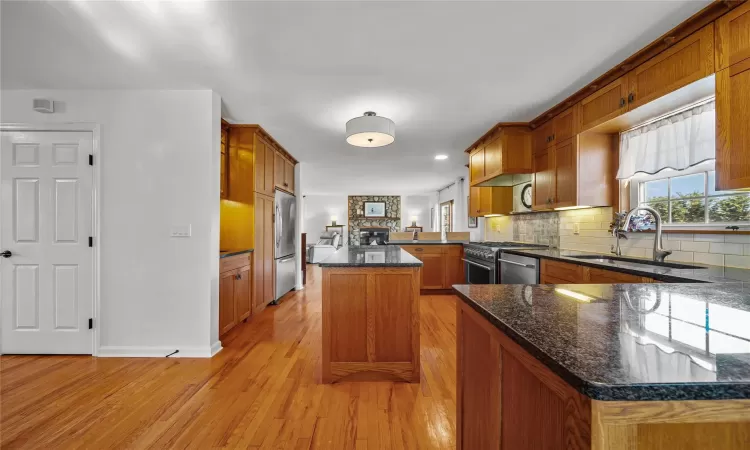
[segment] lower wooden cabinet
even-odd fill
[[[222,259],[220,266],[219,305],[219,336],[224,335],[242,321],[251,316],[252,310],[252,303],[251,254],[243,254]]]
[[[420,290],[444,290],[451,289],[452,285],[465,283],[464,265],[462,260],[463,256],[463,245],[405,245],[400,247],[423,262],[423,266],[421,271]]]
[[[652,278],[646,277],[603,269],[599,269],[570,263],[543,259],[541,262],[540,281],[541,284],[609,284],[632,283],[651,283],[656,282]]]
[[[255,213],[255,245],[254,249],[253,286],[254,290],[253,299],[253,311],[256,313],[261,311],[274,300],[274,222],[274,198],[256,193],[254,209]]]

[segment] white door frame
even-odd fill
[[[100,125],[96,123],[51,123],[41,124],[19,123],[0,123],[0,131],[59,131],[63,132],[68,131],[91,132],[93,141],[92,151],[94,156],[92,191],[92,222],[93,245],[93,306],[92,313],[94,321],[93,335],[91,352],[92,356],[98,356],[100,337],[100,322],[98,321],[100,308],[100,244],[101,240],[100,217],[101,167],[100,134]],[[2,354],[2,342],[0,342],[0,354]]]

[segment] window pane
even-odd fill
[[[657,211],[660,215],[664,223],[669,221],[668,202],[660,202],[658,203],[646,203],[646,205],[651,207]],[[643,221],[650,222],[654,226],[647,228],[640,228],[643,229],[653,229],[655,226],[655,220],[650,213],[644,212],[646,211],[642,211],[638,214],[647,218]]]
[[[731,194],[735,191],[716,191],[715,171],[709,171],[708,174],[708,195],[712,195]]]
[[[704,197],[699,199],[682,200],[672,201],[671,203],[672,215],[671,222],[676,223],[705,223],[705,201]]]
[[[741,222],[750,221],[750,197],[747,193],[729,196],[715,197],[709,199],[709,222]]]
[[[672,185],[670,194],[671,198],[702,197],[705,193],[705,175],[701,173],[696,174],[671,178]]]
[[[648,202],[652,201],[667,200],[668,190],[668,179],[663,180],[651,181],[644,183],[645,187],[645,198],[644,200]]]

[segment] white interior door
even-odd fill
[[[88,324],[93,310],[93,249],[89,247],[92,225],[92,187],[93,169],[89,164],[89,156],[93,149],[92,132],[4,131],[1,136],[0,157],[0,251],[6,252],[0,260],[0,288],[2,320],[2,352],[8,354],[92,354],[93,336]]]

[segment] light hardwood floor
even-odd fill
[[[268,307],[258,316],[232,330],[223,341],[224,349],[212,359],[141,359],[40,356],[0,356],[0,448],[200,448],[309,449],[455,449],[456,381],[455,296],[421,296],[421,382],[417,384],[375,382],[320,384],[321,323],[321,270],[316,266],[309,266],[306,290],[295,293],[277,307]]]

